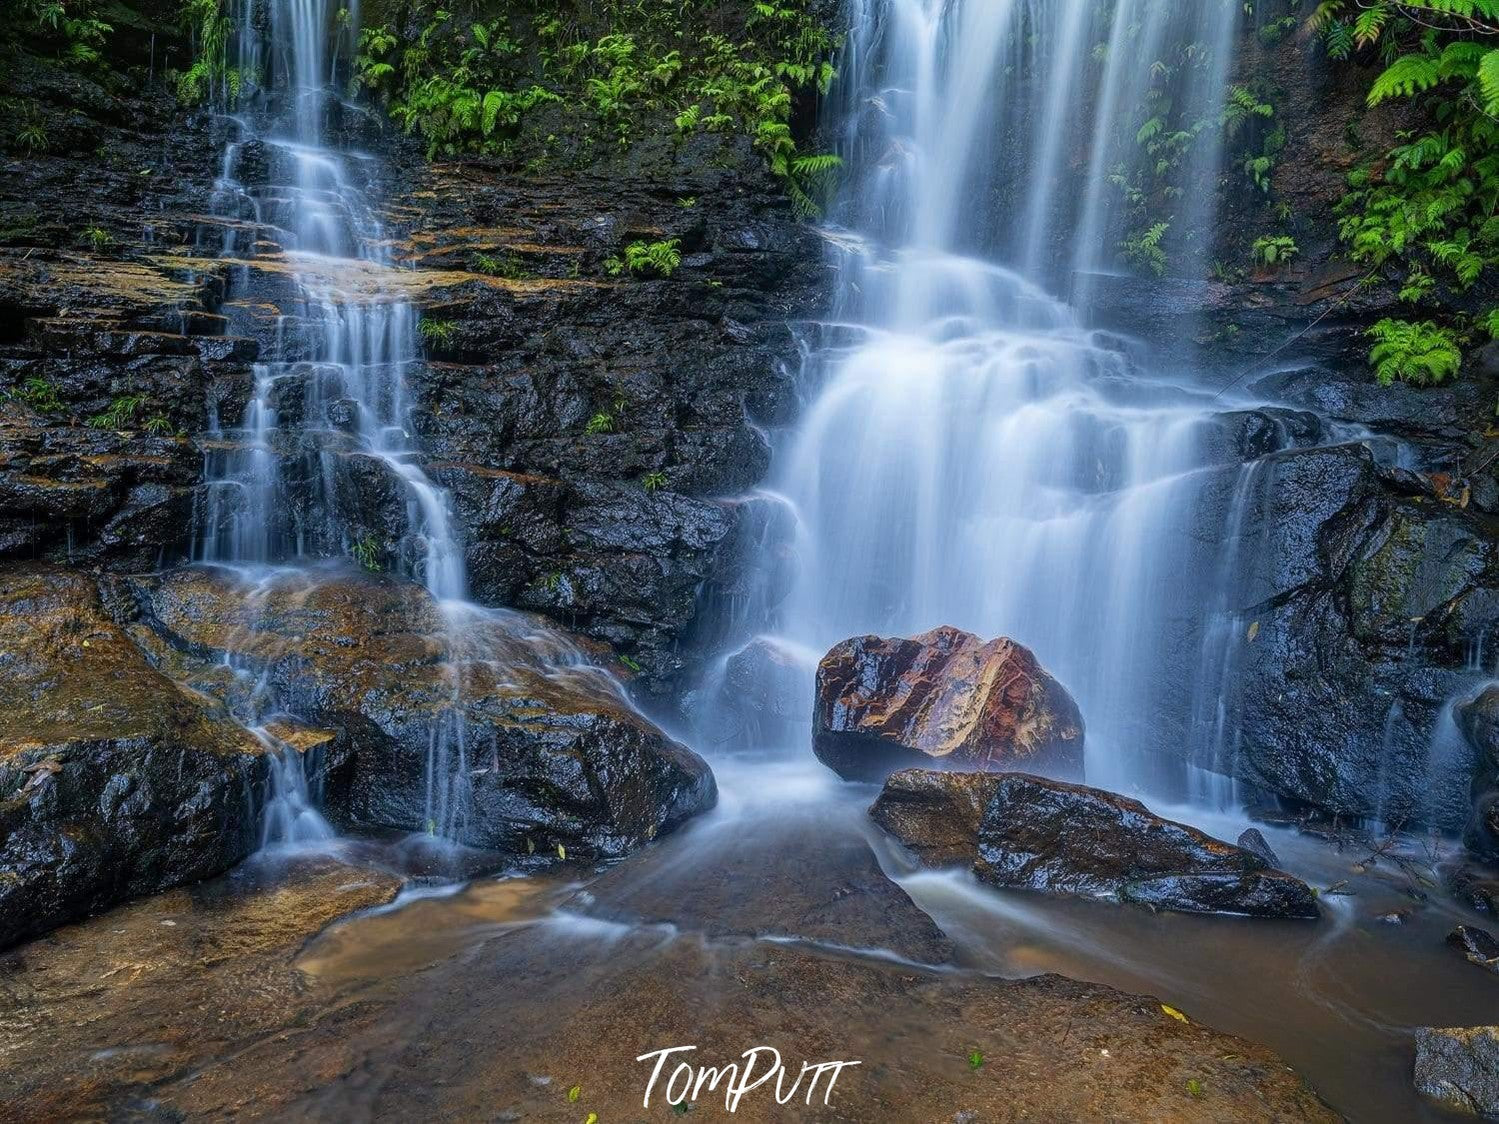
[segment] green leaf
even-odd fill
[[[1499,116],[1499,49],[1490,49],[1481,59],[1478,66],[1477,77],[1483,100],[1485,112],[1492,116]]]
[[[1408,97],[1436,86],[1442,79],[1438,60],[1426,55],[1407,55],[1395,60],[1373,83],[1366,102],[1372,107],[1394,97]]]

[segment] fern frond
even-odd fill
[[[1430,56],[1413,54],[1399,57],[1375,80],[1368,95],[1367,104],[1372,107],[1394,97],[1408,97],[1436,86],[1442,79],[1438,60]]]

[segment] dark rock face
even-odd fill
[[[1042,669],[1031,652],[1005,637],[986,643],[961,630],[944,626],[911,639],[869,636],[850,639],[832,649],[818,665],[814,714],[814,748],[818,758],[845,778],[877,780],[896,769],[936,761],[954,768],[1026,768],[1073,775],[1081,774],[1083,759],[1083,723],[1075,703],[1060,684]]]
[[[135,896],[214,875],[242,859],[259,843],[255,811],[263,797],[267,774],[264,745],[205,698],[184,690],[154,668],[106,612],[93,579],[75,572],[0,568],[0,680],[7,702],[0,710],[0,945],[10,944]]]
[[[1239,847],[1258,856],[1271,866],[1279,866],[1279,861],[1278,857],[1265,839],[1262,833],[1257,828],[1249,828],[1241,833],[1236,843]]]
[[[1499,1116],[1499,1027],[1474,1027],[1470,1028],[1421,1028],[1416,1031],[1416,1057],[1414,1079],[1417,1090],[1454,1112],[1488,1118]]]
[[[912,769],[891,776],[870,812],[876,823],[910,847],[926,866],[970,865],[979,879],[1000,887],[1071,896],[1108,899],[1181,912],[1239,914],[1264,917],[1315,918],[1319,913],[1314,894],[1303,882],[1270,867],[1259,855],[1212,838],[1192,827],[1157,817],[1137,801],[1095,789],[1016,773],[952,773]]]
[[[568,639],[519,614],[474,612],[460,621],[446,616],[421,586],[388,578],[334,573],[291,578],[260,589],[254,595],[228,572],[195,568],[127,582],[142,612],[141,640],[175,676],[206,693],[230,696],[242,688],[225,661],[255,669],[284,709],[343,732],[352,750],[351,781],[328,796],[331,809],[355,826],[436,831],[477,847],[513,852],[552,851],[560,844],[576,856],[617,856],[642,845],[713,805],[717,793],[710,770],[693,752],[672,741],[631,708],[606,676],[581,664],[583,655]]]
[[[1468,656],[1499,621],[1499,542],[1490,518],[1425,495],[1392,495],[1363,445],[1278,453],[1260,467],[1264,499],[1244,529],[1244,554],[1250,561],[1242,598],[1254,634],[1240,644],[1238,705],[1243,745],[1232,765],[1240,777],[1263,789],[1334,812],[1459,829],[1468,821],[1477,756],[1446,718],[1448,702],[1473,688]]]
[[[1467,743],[1478,755],[1478,765],[1473,782],[1473,813],[1468,823],[1465,839],[1475,854],[1490,861],[1499,860],[1499,686],[1490,685],[1474,697],[1456,707],[1454,717]]]

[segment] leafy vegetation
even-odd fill
[[[1158,277],[1164,276],[1167,269],[1167,258],[1161,243],[1171,227],[1169,222],[1161,221],[1136,234],[1127,236],[1122,242],[1120,248],[1125,260],[1136,267],[1147,271]]]
[[[1370,360],[1379,381],[1386,386],[1396,380],[1423,384],[1437,383],[1457,373],[1463,357],[1455,332],[1429,321],[1415,322],[1384,318],[1367,331],[1374,343],[1370,353]]]
[[[1140,102],[1131,109],[1136,125],[1133,151],[1111,169],[1108,179],[1117,191],[1123,230],[1117,249],[1122,261],[1135,269],[1158,277],[1166,275],[1183,251],[1194,249],[1203,232],[1179,220],[1178,212],[1190,193],[1201,192],[1205,150],[1217,145],[1244,174],[1239,187],[1259,199],[1270,194],[1271,176],[1287,140],[1270,95],[1256,84],[1236,83],[1224,90],[1220,112],[1189,111],[1203,102],[1189,93],[1217,68],[1212,45],[1185,41],[1151,63]],[[1101,68],[1108,62],[1108,48],[1095,52],[1094,65]],[[1142,35],[1140,27],[1129,27],[1126,35]]]
[[[383,571],[382,551],[379,543],[373,534],[365,533],[351,544],[351,554],[354,560],[360,567],[368,572],[377,573]]]
[[[104,67],[104,46],[115,28],[100,18],[106,5],[93,0],[6,0],[0,7],[0,38],[26,37],[65,66],[86,70]]]
[[[652,273],[660,277],[669,277],[681,264],[680,239],[673,238],[654,242],[639,240],[631,242],[624,247],[623,254],[611,256],[604,261],[604,268],[610,275]]]
[[[175,75],[175,88],[179,100],[189,105],[196,105],[215,97],[229,105],[237,99],[248,76],[228,63],[230,19],[223,0],[182,0],[179,18],[184,32],[188,35],[193,48],[194,60],[188,69]]]
[[[654,493],[667,485],[667,477],[665,473],[659,470],[655,470],[642,475],[640,482],[644,490],[648,493]]]
[[[24,403],[40,414],[63,414],[66,408],[59,394],[56,384],[44,378],[33,376],[23,381],[19,386],[7,392],[7,396]]]
[[[456,337],[457,325],[454,321],[448,320],[423,318],[419,325],[419,331],[423,339],[429,346],[440,349],[450,346]]]
[[[138,418],[148,407],[148,399],[143,395],[121,395],[114,398],[106,410],[87,418],[85,424],[92,428],[122,431],[131,429]]]
[[[1271,235],[1256,239],[1251,250],[1255,261],[1260,264],[1269,267],[1284,265],[1299,254],[1299,247],[1290,235]]]
[[[1437,382],[1456,373],[1461,363],[1462,345],[1476,331],[1497,323],[1492,307],[1472,314],[1477,287],[1499,261],[1499,6],[1499,0],[1321,0],[1308,21],[1331,58],[1379,62],[1383,67],[1367,94],[1370,107],[1394,100],[1413,102],[1425,123],[1399,134],[1397,146],[1352,173],[1347,193],[1339,205],[1340,233],[1351,259],[1399,282],[1401,300],[1414,308],[1442,306],[1468,311],[1446,312],[1442,324],[1431,318],[1384,319],[1372,329],[1370,360],[1381,381]]]
[[[585,432],[591,435],[600,435],[614,432],[615,422],[613,414],[607,411],[598,411],[590,418],[585,427]]]
[[[426,140],[429,157],[510,154],[530,116],[543,107],[556,104],[567,127],[580,129],[583,144],[630,143],[642,129],[666,121],[680,142],[698,132],[739,132],[750,137],[804,215],[819,212],[838,164],[837,157],[799,152],[790,123],[797,97],[825,92],[834,76],[835,39],[809,11],[807,0],[754,0],[742,28],[732,35],[724,20],[711,21],[717,30],[691,33],[683,21],[703,0],[651,3],[629,0],[514,1],[497,19],[461,18],[456,9],[433,0],[405,0],[397,21],[364,29],[353,65],[355,89],[380,102],[402,126]],[[401,27],[419,27],[414,37],[397,33]]]
[[[475,272],[510,280],[522,280],[534,277],[534,273],[518,255],[513,253],[495,254],[477,252],[470,258],[470,267]]]

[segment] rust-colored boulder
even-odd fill
[[[974,769],[1016,769],[1058,775],[1082,775],[1084,724],[1074,700],[1026,648],[1005,637],[986,642],[960,629],[944,626],[912,638],[856,637],[833,647],[818,666],[814,715],[814,750],[821,761],[846,779],[880,780],[897,769],[916,766]]]

